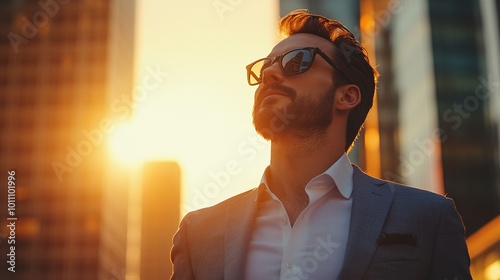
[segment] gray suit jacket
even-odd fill
[[[348,243],[343,266],[338,279],[354,280],[359,279],[427,279],[453,280],[471,279],[469,268],[470,261],[465,241],[463,224],[452,200],[437,194],[373,178],[361,171],[355,165],[353,179],[353,201]],[[255,217],[257,189],[253,189],[208,208],[198,210],[185,215],[173,240],[172,257],[174,272],[171,278],[176,280],[187,279],[213,280],[217,279],[242,280],[247,250],[251,236]]]

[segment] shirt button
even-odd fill
[[[281,219],[280,218],[282,224],[285,224],[286,222],[286,216],[282,216]]]
[[[288,269],[289,268],[293,268],[293,263],[289,262],[287,264]]]

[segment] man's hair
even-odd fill
[[[284,37],[288,37],[295,34],[302,33],[312,34],[323,38],[332,42],[335,47],[335,51],[332,55],[333,60],[342,73],[335,72],[335,89],[342,85],[349,84],[353,84],[359,87],[361,94],[361,101],[349,114],[347,125],[345,150],[348,151],[353,145],[360,132],[369,110],[372,107],[374,94],[378,76],[378,72],[370,66],[369,60],[366,51],[356,39],[354,35],[341,23],[335,20],[329,19],[320,15],[311,14],[305,10],[296,10],[283,17],[279,22],[279,30]]]

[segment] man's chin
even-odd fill
[[[273,117],[271,109],[268,110],[262,109],[257,114],[257,116],[254,115],[253,122],[254,127],[257,133],[261,135],[264,139],[272,141],[275,140],[276,135],[280,133],[272,124],[272,123],[275,119]]]
[[[253,123],[254,125],[254,127],[257,133],[261,135],[264,139],[272,141],[274,137],[272,137],[276,134],[272,130],[268,125],[265,125],[257,120],[254,119]]]
[[[306,139],[316,136],[324,136],[326,132],[327,126],[322,126],[320,127],[310,123],[302,123],[300,125],[292,120],[285,122],[278,118],[273,113],[269,114],[263,114],[259,113],[253,120],[254,127],[257,133],[261,135],[265,139],[275,143],[286,143],[293,139]]]
[[[254,127],[257,133],[267,140],[276,143],[282,142],[290,138],[290,127],[286,126],[283,124],[278,124],[276,117],[271,119],[265,119],[267,120],[259,119],[254,119]]]

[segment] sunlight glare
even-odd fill
[[[216,196],[208,198],[206,206],[212,205],[230,196],[256,186],[268,162],[268,151],[265,144],[254,146],[256,134],[252,124],[251,115],[255,88],[247,85],[245,65],[257,59],[266,56],[278,40],[276,25],[279,18],[279,1],[258,0],[254,1],[228,2],[232,9],[221,11],[205,1],[163,1],[145,0],[138,3],[136,17],[135,68],[135,88],[141,85],[141,81],[147,81],[141,94],[141,98],[136,103],[130,120],[116,124],[116,129],[108,137],[109,150],[117,162],[137,167],[149,160],[166,160],[179,162],[182,172],[183,213],[201,207],[191,200],[200,189],[213,181],[212,175],[225,169],[228,164],[237,161],[240,173],[230,178],[230,188],[225,189]],[[145,79],[152,73],[151,69],[169,73],[160,79]]]

